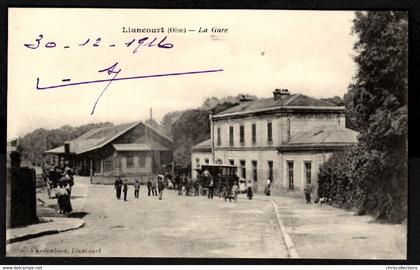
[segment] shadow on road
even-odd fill
[[[89,214],[90,213],[84,212],[71,212],[73,213],[69,213],[67,216],[67,217],[72,218],[82,218]]]

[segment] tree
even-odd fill
[[[46,150],[54,148],[64,144],[65,141],[72,140],[80,136],[90,130],[95,128],[104,127],[112,125],[112,123],[107,122],[105,123],[94,123],[83,125],[78,127],[74,127],[67,125],[60,127],[62,128],[49,130],[41,128],[35,130],[25,135],[22,139],[23,159],[27,160],[33,163],[42,163],[44,160],[44,156],[43,154]]]
[[[320,174],[321,185],[333,181],[336,192],[343,194],[351,194],[361,199],[357,205],[361,210],[374,214],[379,218],[398,223],[406,217],[407,212],[407,80],[408,18],[406,12],[382,11],[371,11],[369,12],[357,12],[354,21],[353,32],[358,36],[358,40],[354,46],[357,55],[354,59],[358,67],[356,75],[345,97],[345,105],[354,128],[360,132],[358,139],[359,143],[350,151],[346,151],[347,161],[340,165],[337,160],[338,156],[332,158]],[[346,187],[352,187],[345,192],[341,189],[336,188],[344,183]],[[358,166],[350,166],[350,162],[356,162]]]

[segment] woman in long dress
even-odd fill
[[[247,196],[249,200],[251,200],[253,196],[252,185],[252,180],[248,180],[247,189]]]

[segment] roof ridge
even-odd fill
[[[286,102],[285,101],[284,105],[286,105],[286,106],[297,98],[298,97],[303,95],[301,94],[297,93],[299,94],[295,94],[295,96],[291,98]]]
[[[141,123],[143,122],[141,121],[137,121],[139,122],[133,122],[133,124],[129,125],[130,126],[126,128],[121,131],[112,137],[110,139],[106,140],[98,145],[96,145],[78,153],[76,154],[79,154],[87,152],[101,147],[117,138],[128,131],[129,130],[135,127]],[[123,125],[125,124],[121,124],[119,125]],[[127,124],[129,124],[128,122]]]

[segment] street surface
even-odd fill
[[[288,254],[280,230],[273,207],[269,200],[248,200],[244,194],[239,196],[237,203],[226,201],[216,196],[212,201],[203,196],[195,197],[178,196],[177,191],[164,190],[163,200],[147,196],[147,187],[141,186],[140,199],[135,199],[133,186],[129,186],[128,201],[117,200],[113,185],[90,185],[87,178],[76,177],[72,193],[73,217],[82,217],[86,222],[85,226],[76,230],[32,239],[7,245],[7,256],[71,256],[82,257],[86,256],[123,257],[202,257],[279,258],[287,258]],[[38,195],[49,204],[56,204],[55,198],[49,201],[44,193]]]

